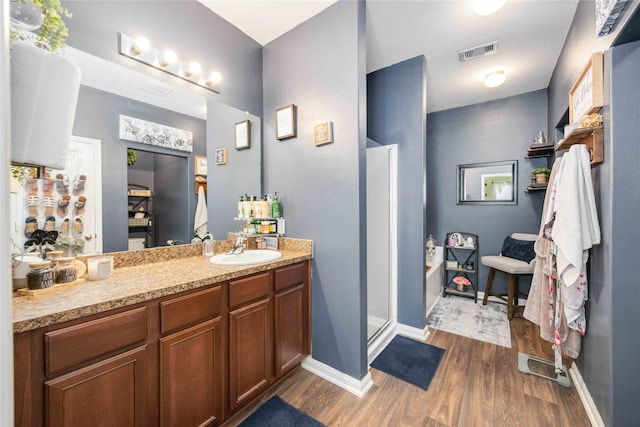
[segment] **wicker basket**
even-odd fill
[[[149,222],[149,218],[128,218],[128,225],[131,226],[148,226]]]

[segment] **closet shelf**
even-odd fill
[[[559,141],[556,147],[555,151],[567,151],[572,145],[579,144],[584,144],[588,147],[592,166],[604,162],[604,151],[603,147],[604,143],[604,135],[603,126],[598,127],[582,128],[577,128],[572,130],[567,137]]]

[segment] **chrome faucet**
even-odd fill
[[[237,234],[236,237],[237,237],[234,246],[225,254],[230,255],[237,255],[243,253],[244,250],[246,246],[245,241],[246,243],[246,237],[242,236],[244,235]]]

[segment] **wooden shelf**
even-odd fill
[[[579,144],[583,144],[587,146],[590,154],[591,164],[592,166],[604,162],[604,151],[603,147],[604,137],[603,126],[599,127],[587,128],[577,128],[572,130],[569,135],[560,141],[558,143],[555,149],[557,151],[567,151],[572,145]]]
[[[532,148],[530,147],[527,152],[526,159],[534,158],[547,157],[553,153],[554,151],[554,147],[553,145],[549,145],[545,147],[540,149],[539,149]]]
[[[535,185],[529,185],[525,190],[525,192],[545,191],[547,190],[547,188],[548,184],[543,185],[545,186]]]

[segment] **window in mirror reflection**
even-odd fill
[[[457,165],[457,204],[517,204],[517,160],[511,161]]]

